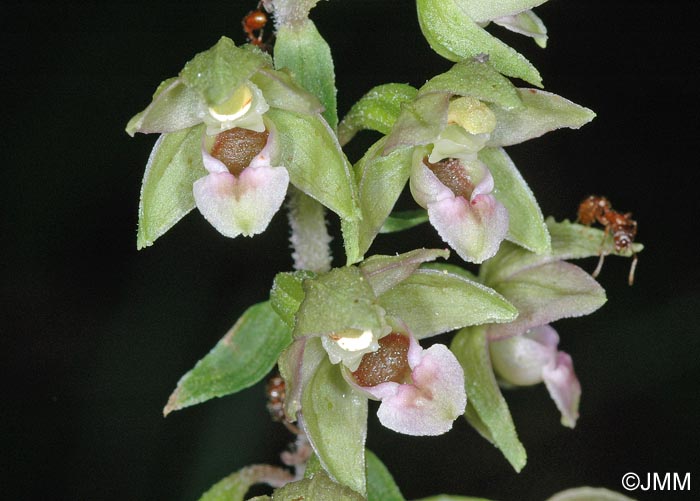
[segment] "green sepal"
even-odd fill
[[[500,0],[496,1],[490,0],[456,0],[457,6],[474,21],[478,23],[483,23],[498,18],[515,14],[533,8],[546,2],[548,0]]]
[[[405,322],[413,334],[419,339],[473,325],[511,321],[517,316],[517,310],[502,296],[494,290],[446,270],[420,269],[379,297],[378,302],[386,311],[388,315],[399,318]]]
[[[531,10],[526,10],[503,19],[494,19],[495,24],[502,26],[511,31],[533,38],[534,42],[542,49],[546,48],[548,40],[547,29],[543,21]]]
[[[312,94],[300,87],[292,78],[287,70],[274,70],[267,68],[261,68],[251,76],[250,81],[261,90],[269,106],[289,111],[300,113],[313,114],[320,113],[323,109],[323,107],[318,99]]]
[[[327,475],[323,472],[315,474],[311,479],[306,478],[295,482],[292,482],[277,490],[272,495],[272,501],[298,501],[302,500],[325,501],[364,501],[364,497],[348,487],[335,482]]]
[[[375,296],[369,281],[365,279],[357,267],[343,267],[334,269],[313,279],[304,280],[303,285],[305,297],[298,310],[294,334],[295,338],[311,336],[320,336],[341,333],[352,336],[346,331],[353,330],[360,334],[364,331],[373,331],[377,340],[386,329],[383,310],[375,303]]]
[[[478,25],[461,7],[469,2],[462,0],[417,0],[418,19],[422,32],[432,48],[440,55],[452,61],[460,61],[488,54],[490,63],[500,72],[510,77],[520,78],[538,87],[543,87],[539,72],[527,59],[507,45],[491,35]]]
[[[165,416],[171,412],[215,398],[235,393],[260,381],[274,366],[280,354],[292,341],[291,330],[277,315],[268,302],[262,302],[248,308],[229,331],[206,356],[197,363],[194,368],[181,378],[163,411]]]
[[[413,100],[416,96],[417,90],[408,84],[390,83],[374,87],[354,104],[338,126],[338,137],[341,145],[348,143],[356,133],[362,130],[373,130],[387,135],[401,112],[401,104]]]
[[[275,276],[270,294],[270,303],[272,307],[278,315],[290,328],[294,328],[294,318],[304,298],[303,283],[304,279],[313,278],[317,275],[311,271],[299,270],[301,271],[279,273]]]
[[[507,109],[500,105],[490,106],[496,117],[496,129],[492,132],[487,146],[507,146],[523,142],[533,138],[539,137],[548,132],[561,128],[578,129],[592,120],[596,115],[592,110],[576,104],[558,95],[535,89],[516,89],[523,105],[516,109]]]
[[[385,142],[385,137],[374,144],[356,164],[354,168],[357,181],[357,197],[362,217],[357,224],[357,253],[360,257],[365,254],[381,229],[408,181],[410,173],[412,160],[412,148],[400,148],[387,155],[381,155]]]
[[[247,492],[253,485],[261,483],[268,483],[272,474],[276,473],[281,476],[285,474],[292,476],[286,470],[268,465],[252,465],[244,468],[224,478],[215,484],[200,497],[198,501],[243,501]]]
[[[147,164],[142,184],[138,219],[137,248],[142,249],[150,245],[196,206],[192,188],[194,182],[208,174],[203,164],[201,149],[201,142],[205,127],[201,125],[192,128],[162,135],[155,144]]]
[[[412,251],[398,255],[393,256],[381,255],[374,255],[365,260],[359,267],[363,276],[371,286],[376,296],[381,295],[410,276],[413,272],[417,270],[422,263],[435,260],[439,257],[446,259],[449,257],[449,250],[443,249],[417,249]]]
[[[208,106],[215,106],[225,102],[237,88],[249,79],[260,67],[271,67],[271,62],[268,55],[258,50],[248,50],[236,47],[233,41],[226,37],[221,37],[217,43],[209,49],[198,54],[184,66],[179,75],[180,79],[189,87],[195,90],[204,100]]]
[[[436,262],[430,262],[421,264],[421,269],[437,270],[441,272],[446,272],[451,274],[456,275],[471,281],[478,282],[477,276],[471,272],[459,266],[450,263]]]
[[[499,389],[491,364],[485,327],[481,326],[463,329],[457,333],[451,344],[450,348],[460,363],[464,371],[468,405],[472,407],[481,425],[476,428],[499,449],[517,472],[521,471],[528,459],[525,450],[519,439],[507,404]]]
[[[131,118],[125,129],[128,134],[133,137],[136,132],[149,133],[165,133],[177,131],[191,127],[201,122],[203,116],[206,111],[200,95],[195,91],[176,78],[171,78],[162,82],[153,94],[152,101],[146,108]]]
[[[402,103],[401,112],[390,133],[386,137],[382,155],[387,155],[399,148],[428,144],[434,141],[447,124],[448,110],[450,94],[438,92],[429,93],[419,97],[412,102]]]
[[[333,479],[363,495],[366,491],[365,454],[364,446],[366,437],[368,404],[367,398],[350,387],[341,374],[339,366],[331,364],[328,359],[324,358],[308,384],[303,390],[302,403],[303,426],[316,454],[324,468]]]
[[[550,236],[541,211],[533,193],[510,158],[502,148],[483,148],[478,155],[479,159],[487,165],[494,179],[495,188],[493,194],[497,200],[503,204],[508,211],[509,219],[509,230],[507,239],[535,253],[546,253],[551,247]]]
[[[481,280],[485,283],[495,286],[511,277],[522,270],[554,261],[585,258],[599,256],[601,252],[607,255],[611,254],[626,257],[642,251],[645,247],[640,243],[634,243],[630,250],[615,251],[613,239],[608,236],[606,239],[604,231],[565,220],[557,223],[552,217],[547,217],[546,223],[551,239],[551,250],[543,254],[532,254],[515,245],[505,242],[501,246],[497,254],[491,259],[484,263],[480,269]]]
[[[554,495],[545,501],[635,501],[635,500],[624,495],[604,488],[597,488],[584,486],[565,490]]]
[[[304,478],[311,479],[318,473],[323,471],[323,468],[319,460],[317,455],[311,452],[311,455],[307,461],[304,470]]]
[[[279,371],[285,382],[285,394],[284,409],[287,419],[291,422],[296,421],[298,413],[301,409],[302,401],[302,393],[321,362],[328,357],[322,345],[320,338],[302,338],[296,340],[282,352],[278,360]]]
[[[491,64],[474,59],[458,62],[447,71],[432,78],[421,87],[418,92],[418,97],[433,93],[446,93],[452,95],[471,96],[487,103],[491,103],[501,108],[509,110],[517,110],[523,108],[523,104],[515,86],[506,78],[499,73]]]
[[[282,25],[277,28],[274,53],[275,68],[279,69],[286,68],[290,71],[295,81],[308,91],[319,99],[324,108],[322,115],[334,131],[337,127],[338,122],[334,66],[329,46],[320,34],[312,21],[307,19],[301,22],[290,25]]]
[[[368,449],[365,450],[366,460],[367,486],[367,501],[405,501],[405,500],[388,469],[376,455]]]
[[[338,143],[335,135],[324,120],[318,115],[307,115],[271,108],[265,115],[274,125],[277,136],[277,150],[272,164],[285,166],[289,173],[291,183],[299,189],[336,213],[343,219],[356,220],[359,216],[355,198],[355,184],[352,168]]]
[[[417,210],[395,211],[389,215],[380,229],[378,233],[390,233],[397,232],[409,229],[429,221],[428,215],[426,209],[415,209]]]

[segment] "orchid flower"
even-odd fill
[[[469,96],[453,100],[449,105],[448,124],[435,141],[429,154],[425,147],[414,149],[410,181],[411,192],[418,204],[427,209],[429,219],[440,235],[464,260],[479,263],[493,256],[508,233],[509,218],[507,209],[493,196],[494,180],[489,169],[476,155],[485,146],[496,125],[495,116],[487,106],[477,99]]]
[[[517,386],[529,386],[544,382],[549,393],[562,415],[562,425],[574,428],[578,417],[578,409],[581,392],[581,386],[574,371],[572,359],[568,354],[557,350],[559,339],[557,332],[548,324],[526,330],[522,335],[494,341],[489,344],[491,359],[496,375],[506,383]]]
[[[455,356],[443,344],[435,344],[425,351],[410,333],[393,332],[379,340],[379,350],[364,355],[358,368],[353,372],[345,371],[346,379],[356,388],[371,398],[381,401],[377,414],[381,423],[386,427],[400,433],[422,436],[442,434],[450,430],[455,419],[463,414],[466,406],[466,396],[463,371]]]

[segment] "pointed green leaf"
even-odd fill
[[[403,147],[428,144],[434,141],[447,124],[448,109],[450,95],[446,93],[428,93],[411,102],[403,103],[401,107],[401,112],[389,135],[385,139],[385,146],[382,155],[387,155],[397,149]]]
[[[489,62],[500,72],[508,76],[522,79],[538,87],[542,87],[541,78],[538,71],[527,59],[480,27],[460,7],[462,0],[417,0],[418,17],[421,29],[432,48],[440,55],[454,62],[473,58],[485,54],[489,54]]]
[[[142,249],[150,245],[195,207],[195,203],[192,188],[194,182],[208,174],[202,162],[201,143],[204,131],[202,125],[189,129],[162,135],[155,144],[147,164],[142,184],[137,239],[137,248]]]
[[[290,328],[294,328],[294,318],[304,298],[304,293],[302,285],[303,281],[308,278],[313,278],[317,275],[311,272],[302,270],[300,271],[278,273],[275,277],[270,294],[270,303],[272,307],[278,315]]]
[[[339,215],[343,219],[355,220],[359,215],[355,199],[355,183],[350,164],[341,149],[334,134],[326,122],[317,115],[305,115],[277,109],[271,109],[264,115],[272,121],[278,134],[278,148],[275,165],[284,165],[288,170],[292,184]]]
[[[274,486],[282,485],[292,479],[292,475],[288,471],[281,468],[267,465],[254,465],[242,469],[226,477],[214,485],[198,499],[201,501],[243,501],[248,490],[255,484],[264,483]]]
[[[384,134],[388,133],[400,114],[402,103],[412,101],[416,96],[417,90],[408,84],[391,83],[374,87],[355,103],[340,123],[338,129],[339,144],[344,145],[352,139],[356,133],[362,130],[374,130]]]
[[[462,11],[477,23],[483,23],[498,18],[518,13],[545,3],[548,0],[500,0],[496,1],[492,0],[456,0],[456,3]]]
[[[550,249],[550,237],[543,216],[533,193],[510,158],[502,148],[484,148],[479,153],[479,159],[487,165],[494,179],[495,188],[493,194],[508,210],[509,220],[509,232],[507,238],[513,242],[535,253],[544,253]]]
[[[472,96],[484,102],[491,103],[505,109],[519,109],[523,107],[517,88],[506,78],[496,71],[491,64],[472,59],[458,63],[446,72],[433,77],[418,90],[418,97],[433,93],[447,93],[451,95]]]
[[[379,296],[407,278],[423,263],[437,259],[439,256],[446,260],[449,256],[449,251],[445,249],[418,249],[398,255],[393,256],[381,255],[375,255],[368,258],[360,265],[360,269],[364,278],[369,282],[376,296]]]
[[[444,270],[420,269],[402,282],[380,296],[377,302],[386,309],[387,314],[399,318],[405,322],[415,336],[419,339],[471,325],[511,321],[516,317],[517,311],[507,300],[495,291],[478,283]]]
[[[488,431],[494,445],[498,447],[513,467],[518,472],[525,466],[527,459],[525,450],[518,438],[507,404],[500,391],[491,366],[485,327],[473,327],[460,330],[453,340],[450,348],[460,362],[464,371],[468,402],[475,412],[483,425]]]
[[[133,117],[126,126],[126,132],[133,137],[136,132],[147,133],[167,133],[189,128],[201,122],[205,110],[203,101],[200,95],[176,78],[171,78],[161,83],[153,96],[152,102],[144,110]]]
[[[375,454],[367,449],[366,454],[367,488],[367,501],[406,501],[387,468]]]
[[[164,414],[206,401],[210,399],[235,393],[260,381],[274,366],[280,354],[291,342],[291,331],[277,315],[267,301],[248,308],[231,329],[204,358],[197,363],[194,368],[182,377],[164,409]]]
[[[396,211],[392,212],[387,218],[378,233],[391,233],[406,230],[429,221],[428,215],[426,209],[416,209],[418,210]]]
[[[364,495],[366,491],[365,462],[364,445],[366,437],[367,419],[367,399],[350,387],[341,374],[339,366],[333,364],[326,358],[321,363],[308,385],[304,389],[302,399],[302,411],[304,428],[317,456],[326,471],[337,481]]]
[[[538,137],[550,131],[561,128],[577,129],[589,122],[596,116],[592,110],[578,105],[555,94],[535,89],[517,89],[523,104],[521,108],[508,110],[497,106],[491,106],[492,110],[496,116],[496,128],[491,134],[488,144],[490,146],[506,146],[523,142],[530,139]]]
[[[619,493],[602,488],[586,487],[579,487],[562,491],[547,499],[547,501],[635,501],[635,500]]]
[[[261,68],[250,78],[251,82],[257,86],[262,92],[269,106],[289,111],[300,113],[313,114],[320,113],[323,108],[320,102],[316,97],[297,85],[286,70],[277,71],[266,68]]]
[[[275,65],[277,69],[287,68],[291,73],[295,81],[320,100],[324,108],[323,116],[334,131],[338,124],[334,66],[329,46],[320,34],[311,20],[307,20],[291,25],[278,25],[274,50]]]
[[[519,312],[517,319],[511,323],[492,326],[489,330],[489,339],[498,339],[520,334],[533,327],[544,325],[562,318],[583,316],[591,313],[603,305],[606,301],[605,291],[587,272],[572,264],[562,261],[555,261],[534,267],[523,269],[506,280],[492,286],[516,306]]]
[[[279,489],[274,492],[272,497],[272,501],[300,501],[304,500],[315,501],[364,501],[364,497],[359,494],[348,487],[337,483],[332,480],[323,471],[315,475],[310,479],[304,479],[290,483]]]
[[[370,247],[395,205],[409,178],[412,159],[412,148],[400,148],[387,155],[381,155],[386,139],[382,138],[372,146],[354,167],[358,184],[358,200],[362,216],[357,227],[357,246],[359,255],[364,255]]]
[[[644,247],[641,243],[634,243],[631,250],[616,252],[611,237],[606,238],[603,230],[582,225],[565,220],[561,222],[557,222],[551,217],[546,220],[546,224],[551,237],[551,251],[543,254],[534,254],[519,247],[506,242],[502,244],[496,256],[482,265],[480,272],[481,281],[494,286],[503,281],[509,280],[511,276],[524,269],[559,260],[577,259],[598,256],[602,253],[630,257],[633,253],[640,253]]]
[[[258,50],[247,50],[236,47],[233,41],[226,37],[221,37],[217,43],[209,49],[198,54],[185,65],[179,76],[184,83],[201,95],[208,106],[216,106],[226,101],[237,88],[246,81],[260,68],[264,66],[270,66],[269,56]]]
[[[355,266],[335,269],[314,279],[305,280],[303,286],[305,297],[299,309],[294,333],[294,337],[317,336],[345,332],[351,329],[361,332],[369,330],[378,336],[385,329],[384,313],[375,303],[375,298],[371,285]]]

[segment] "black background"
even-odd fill
[[[10,2],[0,22],[3,57],[2,206],[2,352],[3,390],[1,486],[8,499],[195,499],[215,481],[248,463],[275,462],[289,435],[267,419],[261,386],[162,418],[161,409],[179,377],[210,349],[248,304],[264,300],[275,272],[291,268],[285,217],[279,213],[264,236],[226,240],[194,212],[146,251],[135,251],[136,217],[141,175],[155,136],[128,137],[122,130],[128,119],[147,104],[157,83],[177,73],[184,62],[225,34],[243,43],[239,22],[255,1],[168,2]],[[547,215],[573,218],[578,202],[589,193],[606,194],[618,209],[632,211],[639,222],[638,240],[645,243],[634,288],[626,286],[628,260],[609,258],[601,277],[610,301],[591,317],[557,322],[563,349],[572,354],[583,389],[580,423],[573,432],[560,426],[558,414],[542,386],[506,394],[530,462],[517,476],[502,456],[460,420],[449,434],[436,438],[409,438],[381,429],[371,407],[368,445],[384,459],[408,499],[444,492],[477,495],[500,500],[541,500],[564,488],[587,484],[619,489],[624,472],[698,472],[699,295],[698,291],[697,116],[698,35],[692,2],[553,0],[537,10],[550,29],[550,45],[544,52],[522,37],[503,35],[540,69],[547,89],[596,110],[599,118],[579,131],[559,131],[509,150]],[[450,66],[431,51],[418,31],[413,2],[384,0],[323,0],[311,16],[332,47],[336,63],[340,115],[373,85],[393,81],[418,85]],[[398,245],[381,236],[375,249],[384,253],[440,244],[431,227],[407,231]],[[693,494],[637,493],[639,499],[691,499]],[[591,270],[595,261],[580,263]]]

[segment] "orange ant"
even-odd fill
[[[622,214],[614,210],[606,197],[590,195],[579,204],[577,221],[584,225],[589,226],[596,222],[603,226],[605,231],[601,246],[599,262],[592,274],[594,278],[598,276],[602,268],[605,255],[602,248],[608,234],[612,233],[614,245],[616,252],[631,251],[633,260],[630,269],[628,280],[630,287],[634,282],[634,275],[637,263],[637,256],[632,249],[632,245],[637,232],[637,222],[631,218],[631,213]]]
[[[242,20],[242,26],[249,42],[254,45],[264,50],[268,50],[268,45],[263,42],[264,29],[268,21],[268,17],[264,9],[261,0],[255,10],[250,11]]]

